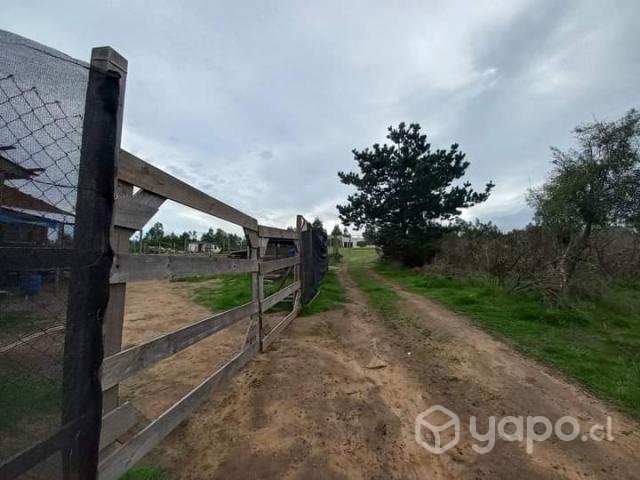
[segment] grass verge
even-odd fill
[[[32,374],[23,371],[10,361],[1,361],[0,366],[0,432],[8,434],[13,432],[17,429],[27,429],[32,424],[51,421],[51,424],[55,424],[55,420],[48,417],[57,414],[61,407],[61,387],[60,383],[44,376]]]
[[[224,275],[187,277],[176,281],[192,283],[202,283],[194,291],[194,300],[198,303],[215,312],[228,310],[251,301],[251,274],[226,274]],[[303,307],[300,315],[310,315],[339,308],[346,304],[346,292],[341,284],[335,271],[329,270],[319,288],[319,293],[312,303]],[[265,298],[293,282],[292,278],[288,277],[286,281],[276,279],[272,282],[264,282]],[[276,307],[272,310],[290,310],[290,305],[283,304]]]
[[[347,301],[345,289],[341,283],[335,270],[330,269],[326,274],[319,287],[318,293],[311,303],[303,306],[300,315],[305,316],[342,308]]]
[[[142,466],[138,467],[135,467],[126,472],[119,480],[167,480],[168,478],[167,474],[165,470],[159,467],[149,466]]]
[[[252,298],[251,289],[251,274],[229,274],[205,276],[196,276],[175,280],[179,282],[202,283],[194,291],[194,300],[198,303],[215,312],[224,311],[244,304],[250,302]],[[286,281],[276,280],[272,282],[265,282],[264,291],[266,297],[278,291],[292,282],[292,278],[288,277]]]
[[[540,298],[533,295],[512,294],[486,279],[458,279],[432,276],[386,263],[376,262],[373,266],[375,271],[396,282],[408,290],[439,301],[454,310],[470,317],[483,328],[509,340],[522,352],[556,368],[565,374],[579,381],[596,394],[625,408],[636,417],[640,417],[640,284],[619,284],[610,286],[597,301],[576,303],[570,307],[554,308],[546,306]]]

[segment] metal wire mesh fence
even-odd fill
[[[67,113],[59,101],[45,98],[35,86],[23,85],[11,74],[0,74],[0,227],[0,247],[25,247],[35,256],[44,249],[64,250],[73,248],[74,222],[82,132],[82,116],[78,113]],[[43,259],[25,257],[23,263],[14,257],[12,262],[5,261],[0,280],[0,417],[0,463],[34,443],[54,433],[61,425],[62,380],[67,298],[70,264],[49,268]],[[41,476],[60,472],[60,456],[45,461],[25,476]],[[18,254],[27,250],[14,250]]]
[[[97,467],[102,398],[98,372],[102,358],[102,322],[107,307],[109,270],[112,260],[108,239],[114,198],[114,179],[122,116],[122,75],[111,68],[127,62],[107,47],[93,50],[91,66],[24,38],[0,30],[0,478],[94,478]]]

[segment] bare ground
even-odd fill
[[[406,301],[402,312],[413,326],[395,330],[383,326],[344,270],[340,273],[351,301],[344,310],[296,319],[268,351],[249,364],[226,391],[211,399],[174,432],[145,461],[166,467],[170,478],[197,479],[298,478],[302,479],[467,478],[638,478],[640,442],[637,424],[530,360],[473,326],[469,321],[424,298],[398,290]],[[160,413],[238,349],[246,325],[237,325],[234,329],[215,335],[130,381],[124,393],[150,417]],[[526,454],[522,443],[498,440],[492,452],[481,456],[473,450],[467,419],[472,415],[479,417],[479,430],[484,432],[488,415],[547,415],[553,421],[566,414],[578,418],[584,432],[594,423],[604,423],[606,415],[613,416],[614,442],[549,440],[535,445],[533,455]],[[138,294],[128,291],[127,329],[125,337],[131,344],[177,327],[209,312],[189,302],[188,284],[183,292],[156,281]],[[414,439],[415,415],[438,403],[457,413],[463,421],[462,436],[457,446],[438,456],[425,451]],[[153,299],[154,305],[138,306],[145,299]],[[148,313],[163,311],[162,320]]]

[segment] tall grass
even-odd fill
[[[304,306],[301,311],[301,316],[306,316],[342,308],[347,301],[346,292],[335,270],[331,269],[327,272],[319,287],[318,293],[311,303]]]

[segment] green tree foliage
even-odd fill
[[[326,243],[328,237],[328,233],[324,227],[323,222],[317,217],[313,220],[312,225],[312,227],[320,231],[322,235],[322,237],[325,243]]]
[[[213,229],[214,228],[209,228],[209,230],[201,235],[200,240],[201,242],[214,243],[215,243],[216,238],[215,237],[215,233]]]
[[[213,228],[209,228],[209,230],[201,235],[200,241],[214,244],[219,247],[222,251],[228,251],[239,250],[247,246],[245,239],[236,234],[227,232],[220,228],[219,228],[214,231]]]
[[[164,228],[162,223],[158,222],[156,222],[147,232],[145,236],[147,239],[156,241],[162,239],[164,235]]]
[[[363,233],[363,238],[366,243],[366,244],[373,245],[377,243],[377,240],[375,228],[372,225],[368,224],[366,224]]]
[[[147,231],[144,237],[144,244],[154,248],[161,248],[179,251],[185,250],[189,241],[197,241],[200,237],[200,241],[211,243],[218,246],[224,252],[236,250],[240,250],[246,247],[246,242],[245,238],[233,233],[229,233],[219,228],[215,230],[212,228],[198,236],[197,231],[185,231],[178,235],[176,232],[165,233],[162,223],[157,222]],[[139,241],[133,240],[133,247],[134,251],[139,251]]]
[[[552,148],[554,170],[543,187],[529,191],[528,201],[535,211],[535,221],[553,233],[564,250],[558,264],[561,280],[561,289],[566,289],[570,282],[578,265],[583,259],[595,230],[625,226],[637,229],[640,225],[640,113],[635,110],[631,110],[620,119],[612,122],[596,121],[578,127],[573,131],[578,146],[567,151]]]
[[[376,145],[361,151],[352,150],[360,172],[338,173],[341,182],[357,189],[356,193],[349,195],[347,204],[337,206],[342,221],[348,225],[353,224],[357,229],[366,224],[375,234],[376,244],[382,247],[385,256],[399,259],[408,265],[420,265],[432,259],[436,252],[436,241],[446,229],[443,225],[457,217],[463,208],[470,207],[487,199],[494,184],[489,182],[482,193],[474,191],[469,182],[459,183],[469,165],[457,144],[452,144],[449,150],[439,149],[432,151],[425,134],[421,134],[421,125],[400,123],[398,128],[389,127],[387,138],[392,144]]]

